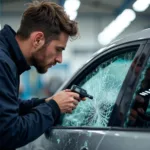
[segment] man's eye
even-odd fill
[[[62,49],[57,49],[58,52],[62,52]]]

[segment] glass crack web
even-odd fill
[[[111,113],[121,87],[127,73],[135,53],[131,52],[130,53],[118,56],[111,59],[105,62],[100,65],[91,73],[85,77],[85,79],[78,85],[80,86],[86,90],[89,94],[93,96],[93,100],[87,98],[86,101],[81,101],[78,105],[76,109],[71,113],[73,114],[65,114],[62,121],[62,126],[83,126],[102,127],[106,127],[108,123],[110,116]]]

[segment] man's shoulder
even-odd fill
[[[12,64],[12,59],[8,52],[5,50],[0,46],[0,61],[4,61],[9,62],[10,60]]]
[[[8,65],[14,72],[16,70],[16,66],[13,60],[9,54],[8,52],[7,54],[7,52],[4,48],[0,46],[0,63],[5,62],[7,65],[8,63]]]

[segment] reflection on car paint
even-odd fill
[[[52,150],[56,149],[57,150],[66,150],[70,149],[75,150],[81,150],[85,149],[87,150],[95,147],[95,149],[97,145],[92,145],[95,143],[101,143],[102,136],[103,137],[106,133],[108,131],[100,131],[84,130],[84,133],[82,129],[71,131],[73,130],[65,129],[55,129],[51,131],[46,135],[46,138],[48,142],[44,144],[46,146],[47,144],[47,150],[48,148]],[[44,139],[43,141],[45,141]],[[61,134],[62,133],[64,134]]]

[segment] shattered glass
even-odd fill
[[[107,127],[108,122],[119,92],[133,59],[135,54],[135,52],[128,52],[130,53],[125,53],[118,56],[116,56],[104,62],[94,69],[91,73],[87,75],[84,79],[79,85],[81,87],[86,90],[89,94],[93,96],[93,100],[86,98],[86,101],[81,101],[78,105],[76,109],[71,113],[73,114],[64,114],[61,126],[80,126],[101,127]]]

